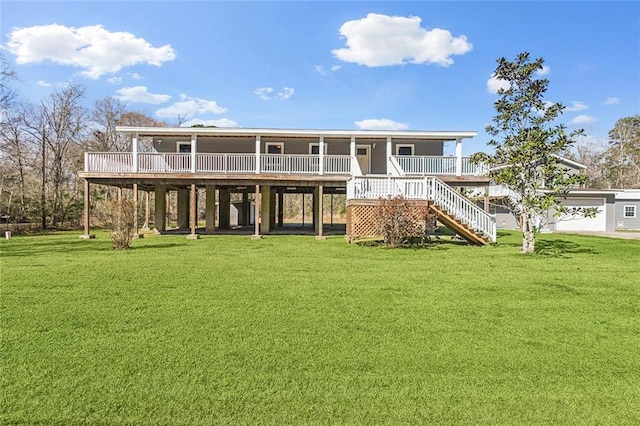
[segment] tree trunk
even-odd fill
[[[521,226],[523,238],[522,242],[522,246],[521,253],[526,254],[534,253],[535,247],[535,229],[534,224],[532,218],[525,214],[521,215]]]

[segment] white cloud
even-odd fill
[[[225,118],[219,119],[207,120],[194,118],[189,120],[182,124],[182,127],[190,127],[194,125],[198,125],[198,124],[206,126],[212,126],[224,128],[236,128],[241,126],[236,121]]]
[[[168,101],[171,99],[171,95],[166,95],[149,93],[147,87],[143,86],[136,86],[132,87],[127,87],[116,90],[116,97],[121,100],[127,102],[139,103],[154,104],[160,104]]]
[[[573,118],[570,122],[572,124],[589,124],[594,122],[597,121],[595,117],[586,114],[582,114]]]
[[[619,103],[620,101],[620,99],[616,97],[608,97],[604,102],[605,105],[614,105]]]
[[[404,17],[369,13],[365,18],[345,22],[340,28],[340,34],[345,38],[346,48],[332,50],[333,55],[342,61],[354,63],[371,67],[397,65],[408,63],[420,64],[431,63],[449,67],[454,62],[451,56],[464,54],[472,50],[472,44],[468,42],[466,36],[453,37],[449,31],[437,28],[428,30],[420,26],[422,19],[414,16]]]
[[[507,90],[510,86],[508,81],[502,79],[498,79],[493,73],[489,79],[488,79],[486,84],[487,88],[487,91],[494,94],[497,94],[499,89]]]
[[[541,70],[536,71],[536,74],[539,76],[545,76],[549,74],[550,74],[550,67],[546,65],[543,65]]]
[[[398,122],[388,119],[367,119],[355,122],[356,127],[360,129],[367,130],[403,130],[408,128],[408,124]]]
[[[340,65],[333,65],[329,68],[326,68],[320,65],[316,65],[315,68],[316,72],[317,72],[321,75],[325,76],[337,71],[342,68]]]
[[[258,95],[261,99],[265,100],[269,100],[271,99],[270,95],[274,90],[273,88],[269,87],[260,87],[255,90],[254,93]]]
[[[294,88],[286,87],[284,87],[282,91],[277,94],[277,98],[280,100],[285,100],[289,98],[294,94],[295,90]]]
[[[176,56],[175,52],[171,46],[153,47],[150,43],[127,32],[112,32],[99,25],[74,28],[55,24],[15,28],[7,35],[9,40],[6,45],[9,51],[16,55],[16,64],[40,63],[47,60],[55,63],[82,68],[81,75],[92,79],[96,79],[105,74],[114,73],[125,67],[141,63],[159,66],[164,62],[174,60]]]
[[[271,87],[260,87],[253,92],[258,95],[261,99],[266,100],[278,99],[279,100],[285,100],[289,98],[294,94],[295,90],[294,88],[286,87],[282,87],[284,88],[280,91],[274,94],[275,90]]]
[[[142,78],[142,77],[139,73],[135,72],[134,73],[130,73],[131,78],[135,80],[141,80]]]
[[[109,78],[108,77],[107,82],[108,82],[112,84],[120,84],[122,81],[122,79],[123,78],[114,76]]]
[[[38,80],[36,84],[39,86],[44,87],[51,87],[52,85],[52,84],[47,82],[43,80]]]
[[[180,116],[190,117],[190,119],[197,114],[204,114],[208,113],[221,114],[227,112],[227,109],[218,105],[216,101],[190,97],[184,94],[180,94],[180,101],[177,102],[167,107],[156,110],[156,115],[162,118],[174,118]]]
[[[580,101],[572,101],[571,105],[565,107],[565,111],[570,112],[572,112],[584,110],[588,109],[588,106],[584,103]]]

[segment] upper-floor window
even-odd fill
[[[280,142],[277,143],[273,142],[267,142],[265,145],[267,154],[284,154],[284,144]]]
[[[191,153],[191,142],[177,142],[177,152],[180,153]]]
[[[397,144],[396,147],[396,155],[401,156],[410,156],[414,155],[414,145],[412,144]]]
[[[319,151],[320,147],[319,143],[310,143],[309,146],[309,153],[315,155],[319,155]],[[326,156],[327,152],[327,143],[324,143],[324,153]]]
[[[628,205],[624,206],[624,218],[636,218],[636,206],[634,205]]]

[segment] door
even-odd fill
[[[567,208],[578,207],[582,208],[594,207],[598,209],[597,214],[592,218],[587,218],[581,215],[571,216],[570,215],[556,219],[556,231],[606,231],[606,204],[604,198],[580,199],[575,199],[570,198],[561,202]]]
[[[363,175],[369,174],[371,169],[370,146],[368,145],[356,145],[356,157],[361,171]]]

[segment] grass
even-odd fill
[[[245,236],[206,236],[191,242],[183,236],[163,236],[133,241],[133,250],[113,253],[106,233],[91,241],[79,240],[75,233],[15,238],[0,243],[1,289],[0,424],[386,424],[634,424],[640,417],[640,282],[638,269],[639,241],[569,235],[541,235],[536,256],[518,255],[519,240],[516,234],[501,234],[498,246],[482,248],[446,243],[427,249],[387,249],[346,244],[341,237],[318,241],[308,236],[272,236],[256,242]]]

